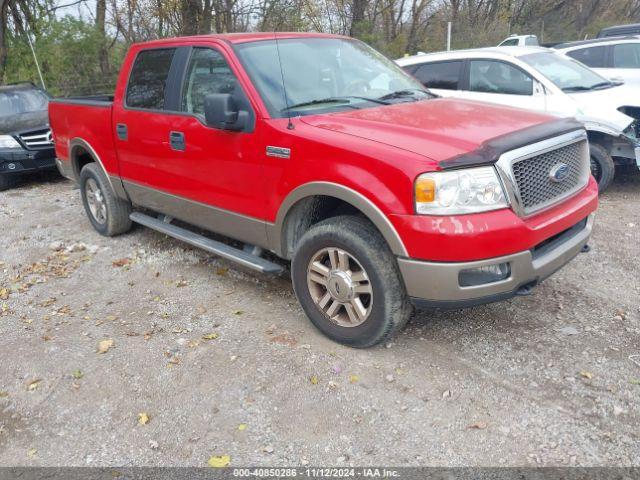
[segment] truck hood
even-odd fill
[[[633,121],[634,119],[618,111],[618,108],[625,106],[633,106],[640,107],[640,102],[637,100],[640,95],[640,88],[629,85],[623,85],[607,89],[572,93],[567,95],[575,102],[577,109],[575,114],[577,119],[583,121],[588,128],[595,125],[599,125],[612,130],[618,134],[625,130]]]
[[[45,111],[32,112],[6,116],[0,116],[0,134],[4,135],[42,128],[46,128],[48,125],[48,113],[46,109]]]
[[[316,127],[381,143],[422,155],[440,163],[447,161],[480,149],[485,144],[496,138],[502,138],[518,131],[522,131],[548,124],[554,117],[544,114],[508,107],[467,100],[438,98],[420,101],[332,114],[301,117],[302,122]]]

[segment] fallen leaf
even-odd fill
[[[238,429],[239,431],[243,431],[246,430],[247,426],[246,424],[242,423],[238,425]]]
[[[244,312],[241,310],[234,310],[232,313],[235,315],[242,315]]]
[[[358,382],[359,378],[357,375],[350,375],[349,378],[350,383],[354,384]]]
[[[316,375],[312,375],[309,380],[313,385],[317,385],[319,381],[318,376]]]
[[[41,381],[41,379],[35,379],[28,383],[27,388],[29,391],[33,391],[37,389]]]
[[[284,334],[277,335],[271,338],[271,342],[289,346],[293,347],[297,344],[297,340],[290,334],[287,332],[282,333]]]
[[[149,415],[145,412],[142,412],[138,414],[138,424],[141,425],[146,425],[150,420],[150,419]]]
[[[219,336],[219,334],[214,332],[212,333],[206,334],[202,336],[202,339],[205,340],[214,340],[218,338]]]
[[[72,373],[73,378],[78,379],[84,378],[82,377],[84,376],[83,372],[79,369]]]
[[[217,269],[216,272],[217,275],[222,276],[226,275],[228,271],[228,268],[222,267],[221,267]]]
[[[35,456],[37,452],[37,449],[33,448],[32,448],[27,451],[27,455],[30,457],[31,457]]]
[[[0,391],[0,398],[3,398],[9,396],[9,393],[6,391]]]
[[[129,258],[123,258],[112,261],[112,265],[115,267],[123,267],[130,264],[131,263],[131,259]]]
[[[8,299],[9,295],[9,290],[6,288],[1,288],[0,291],[0,299],[4,300]]]
[[[114,340],[112,339],[106,339],[99,342],[98,347],[97,353],[102,354],[103,354],[109,351],[114,345]]]
[[[467,428],[470,429],[474,429],[483,430],[487,428],[488,427],[488,423],[484,421],[479,421],[468,426]]]
[[[640,380],[636,379],[631,379],[629,383],[633,385],[640,385]]]
[[[230,463],[231,459],[229,455],[221,455],[219,456],[211,456],[208,461],[208,465],[211,467],[216,468],[220,468],[227,467]]]
[[[180,288],[181,287],[185,287],[189,284],[184,280],[181,280],[176,283],[176,287]]]
[[[583,378],[590,379],[592,379],[593,375],[591,372],[587,371],[581,371],[580,374]]]

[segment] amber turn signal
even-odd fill
[[[415,199],[416,203],[429,203],[435,201],[436,188],[436,184],[435,180],[431,178],[420,177],[416,180],[415,189]]]

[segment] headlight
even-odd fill
[[[12,149],[15,148],[21,148],[20,144],[11,136],[7,135],[0,135],[0,148]]]
[[[442,215],[459,215],[494,210],[508,207],[508,203],[500,181],[493,166],[487,166],[459,170],[432,172],[420,175],[415,181],[415,196],[416,210],[417,214]]]

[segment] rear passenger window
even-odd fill
[[[437,89],[456,90],[458,89],[462,67],[462,61],[451,61],[447,62],[439,62],[423,64],[414,72],[414,76],[424,85],[429,88]]]
[[[640,44],[636,43],[617,44],[613,48],[613,68],[640,68]]]
[[[163,110],[164,106],[165,91],[170,68],[175,49],[157,49],[141,51],[137,56],[131,72],[127,87],[126,98],[126,106],[134,108]]]
[[[578,49],[568,52],[567,55],[579,61],[589,67],[594,68],[606,68],[606,63],[605,59],[606,55],[606,46],[596,46],[598,47],[593,47]]]
[[[533,91],[533,79],[523,71],[513,66],[503,62],[484,60],[474,60],[470,62],[469,81],[469,90],[475,92],[520,95],[532,95]]]
[[[204,116],[204,99],[208,94],[225,93],[233,94],[237,86],[236,78],[225,59],[218,51],[207,48],[194,48],[188,67],[182,95],[182,111]]]

